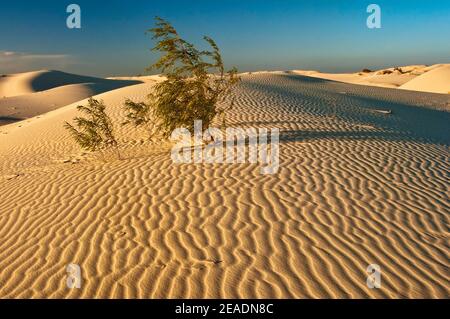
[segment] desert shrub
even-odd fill
[[[103,101],[100,101],[90,98],[87,106],[80,105],[76,108],[87,115],[87,118],[79,117],[74,118],[75,126],[65,121],[65,127],[70,133],[76,142],[84,149],[91,151],[101,151],[113,148],[116,152],[120,160],[120,154],[118,150],[118,144],[114,134],[112,121],[105,111],[106,107]]]
[[[126,113],[126,120],[122,125],[132,124],[136,127],[143,127],[147,131],[149,139],[153,138],[157,132],[155,125],[156,123],[154,119],[153,110],[150,104],[142,102],[137,103],[127,99],[124,104],[124,106]]]
[[[140,126],[147,122],[147,118],[152,118],[159,134],[168,138],[174,129],[184,127],[193,132],[194,120],[201,120],[204,128],[209,127],[214,118],[219,115],[223,115],[222,122],[225,123],[225,112],[232,107],[233,101],[226,108],[217,105],[231,93],[233,87],[239,80],[236,67],[226,72],[222,59],[219,48],[211,38],[205,36],[204,39],[212,50],[199,50],[192,44],[182,39],[174,28],[169,22],[157,17],[155,27],[149,30],[153,35],[153,39],[158,42],[152,50],[161,53],[159,60],[151,66],[148,70],[159,70],[167,79],[156,84],[145,105],[126,102],[125,107],[128,112],[127,117],[135,126]],[[142,120],[136,121],[137,117]]]
[[[372,71],[372,70],[365,68],[360,72],[365,73],[371,73]]]

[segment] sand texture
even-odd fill
[[[128,97],[140,102],[151,91],[152,83],[132,85],[98,95],[108,106],[122,144],[123,161],[108,155],[105,162],[99,156],[81,151],[68,135],[62,124],[77,115],[79,101],[27,120],[0,127],[0,298],[53,298],[355,298],[376,297],[399,298],[448,298],[450,293],[449,254],[449,142],[450,100],[448,95],[349,84],[317,78],[279,72],[245,75],[237,90],[236,106],[228,115],[229,126],[280,128],[280,169],[276,175],[261,175],[258,164],[173,164],[167,146],[147,144],[144,134],[122,125],[122,102]],[[66,266],[72,262],[81,266],[83,280],[81,289],[67,289],[66,284]],[[382,289],[368,289],[366,267],[374,263],[380,265],[382,272]],[[16,93],[35,94],[25,89],[17,89]]]
[[[0,77],[0,125],[2,125],[22,120],[45,113],[97,94],[109,91],[126,86],[142,83],[142,80],[118,79],[106,79],[76,75],[58,71],[51,71],[45,70],[8,75],[4,77]]]

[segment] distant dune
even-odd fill
[[[450,93],[450,64],[437,64],[432,66],[418,65],[414,65],[391,68],[374,71],[367,70],[366,72],[348,73],[335,74],[331,73],[323,73],[316,71],[293,70],[293,73],[297,74],[353,84],[405,89],[419,91],[446,94]]]
[[[439,93],[445,93],[450,94],[450,65],[441,65],[407,82],[400,87],[402,89],[419,91]]]
[[[124,98],[143,101],[152,89],[152,81],[99,94],[95,98],[105,100],[119,138],[123,160],[82,151],[62,125],[79,114],[75,107],[87,100],[66,105],[36,117],[0,127],[0,298],[386,298],[448,298],[450,291],[448,264],[449,221],[448,182],[449,126],[448,95],[349,84],[285,72],[260,72],[244,77],[237,89],[234,107],[227,115],[229,127],[280,128],[280,171],[273,175],[261,175],[257,164],[173,164],[168,145],[147,143],[143,132],[122,124]],[[82,289],[66,289],[66,266],[71,263],[81,265]],[[85,90],[88,95],[97,89],[81,84],[68,84],[50,89],[55,84],[39,87],[48,89],[35,96]],[[382,272],[382,288],[367,288],[367,266],[378,264]],[[394,74],[401,79],[410,75]],[[78,100],[84,93],[73,97]]]
[[[10,97],[22,95],[39,92],[62,86],[73,84],[97,83],[106,84],[115,83],[109,79],[107,79],[78,75],[52,70],[40,70],[42,71],[37,71],[14,74],[7,75],[0,78],[0,97]],[[134,80],[134,84],[143,82]],[[98,94],[101,92],[97,92],[94,94]]]
[[[0,77],[0,125],[42,114],[47,112],[97,94],[126,86],[141,83],[144,81],[134,80],[116,80],[91,77],[76,75],[58,71],[36,71],[31,72],[16,74]]]
[[[71,74],[59,71],[49,70],[30,72],[0,76],[0,126],[46,113],[61,107],[84,99],[91,96],[126,86],[142,83],[154,83],[165,79],[159,75],[100,78]],[[376,86],[437,93],[450,93],[450,64],[438,64],[433,66],[417,65],[405,66],[398,68],[392,68],[375,71],[343,74],[334,74],[300,70],[288,71],[292,73],[307,76],[354,84]],[[286,74],[282,71],[262,71],[250,73],[254,75],[270,73],[271,74]]]

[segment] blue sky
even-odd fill
[[[450,0],[444,0],[339,0],[239,0],[160,0],[70,0],[46,0],[34,1],[16,0],[12,1],[2,1],[0,11],[0,73],[22,72],[37,69],[56,69],[76,73],[103,76],[143,74],[145,68],[156,60],[157,55],[149,51],[154,44],[144,31],[153,26],[153,16],[160,16],[170,21],[187,40],[199,45],[204,34],[208,35],[215,39],[222,51],[227,66],[237,66],[241,71],[264,70],[313,69],[332,72],[353,71],[365,68],[378,68],[397,65],[450,62]],[[66,6],[72,3],[80,4],[82,12],[82,28],[78,30],[66,28]],[[382,13],[382,29],[368,29],[366,25],[366,7],[373,2],[381,6]]]

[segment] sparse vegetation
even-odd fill
[[[122,125],[132,124],[136,127],[144,127],[148,134],[149,139],[152,139],[156,133],[156,129],[155,122],[153,119],[153,110],[149,104],[142,102],[138,103],[134,102],[129,99],[127,99],[124,104],[126,112],[126,120]]]
[[[153,92],[148,97],[148,102],[137,102],[127,99],[124,104],[126,121],[122,124],[129,124],[146,129],[149,139],[159,136],[167,139],[176,128],[184,127],[193,132],[195,120],[201,120],[204,129],[210,126],[211,122],[218,116],[222,116],[222,125],[226,125],[226,113],[233,105],[233,99],[224,108],[218,105],[231,93],[232,89],[239,81],[236,67],[226,72],[219,49],[213,40],[205,35],[204,39],[212,50],[199,50],[192,44],[182,39],[170,23],[160,18],[156,18],[156,27],[149,30],[157,42],[153,50],[162,53],[158,61],[149,68],[162,71],[161,76],[165,76],[165,80],[156,84]],[[89,118],[75,117],[75,126],[66,122],[65,126],[79,145],[84,149],[92,151],[104,150],[110,148],[114,148],[119,156],[117,141],[114,135],[112,122],[105,111],[106,107],[104,103],[91,98],[87,106],[78,106],[78,110],[87,114]]]
[[[398,73],[403,74],[405,73],[402,69],[401,67],[396,67],[395,66],[394,71],[400,72]]]
[[[369,73],[374,72],[372,70],[365,68],[360,72],[365,73]]]
[[[225,113],[233,104],[232,100],[228,108],[219,108],[218,103],[224,99],[231,91],[233,86],[238,83],[237,68],[225,71],[220,51],[214,40],[205,35],[204,40],[210,45],[211,51],[196,49],[194,45],[182,39],[174,28],[169,22],[157,17],[156,22],[156,27],[149,30],[157,42],[153,50],[162,53],[160,59],[148,69],[153,70],[160,70],[167,79],[155,85],[154,93],[149,95],[149,101],[145,104],[136,104],[128,101],[124,104],[128,112],[127,118],[132,119],[132,123],[137,126],[142,126],[137,123],[146,123],[151,116],[155,122],[154,126],[162,137],[168,137],[174,129],[184,127],[193,132],[194,120],[201,120],[204,128],[209,127],[215,116],[222,115],[222,123],[225,124]]]
[[[100,101],[90,98],[87,106],[81,105],[77,107],[78,110],[84,113],[88,116],[87,118],[79,117],[74,118],[75,126],[65,121],[65,128],[69,130],[70,133],[75,140],[83,149],[91,151],[101,151],[113,148],[116,152],[119,159],[120,159],[120,154],[118,150],[118,144],[114,134],[112,121],[105,111],[106,107],[103,101]]]

